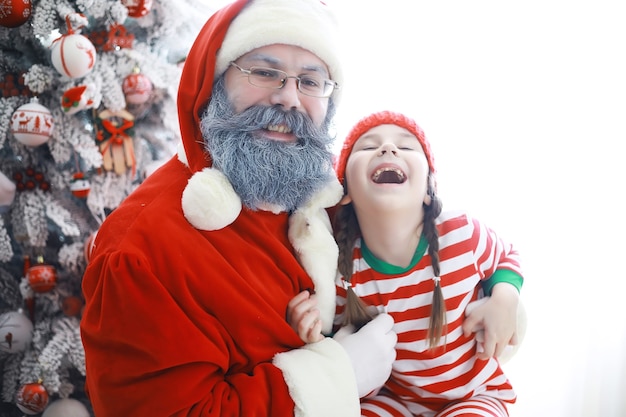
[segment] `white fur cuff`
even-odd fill
[[[340,344],[329,337],[319,342],[307,345],[302,348],[276,355],[273,362],[283,373],[285,381],[288,385],[290,394],[295,404],[294,417],[345,417],[360,416],[360,408],[359,397],[350,358]]]

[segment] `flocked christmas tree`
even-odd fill
[[[174,154],[179,138],[175,101],[182,61],[200,25],[212,11],[200,2],[186,0],[0,0],[0,338],[1,416],[19,416],[43,413],[44,417],[88,415],[91,411],[84,389],[85,364],[79,329],[82,304],[81,277],[89,258],[90,243],[105,217],[160,164]]]

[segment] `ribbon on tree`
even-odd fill
[[[100,144],[100,151],[103,156],[103,168],[107,171],[113,171],[119,175],[124,174],[128,168],[132,168],[132,175],[134,176],[136,172],[136,162],[133,141],[133,139],[129,131],[134,125],[134,121],[119,114],[111,112],[103,115],[111,117],[103,117],[102,112],[99,117],[103,120],[101,124],[103,129],[97,131],[96,138]]]

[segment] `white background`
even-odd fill
[[[586,1],[531,0],[522,2],[488,0],[422,1],[396,0],[325,0],[337,9],[344,33],[347,74],[336,128],[339,136],[337,146],[353,122],[373,110],[388,109],[404,111],[419,122],[431,142],[439,175],[439,189],[446,209],[465,208],[516,245],[522,256],[526,280],[521,294],[528,311],[529,325],[525,340],[516,356],[504,367],[520,398],[511,409],[511,417],[626,417],[626,318],[624,292],[625,207],[626,71],[626,2],[602,0]],[[212,7],[225,1],[209,1]]]

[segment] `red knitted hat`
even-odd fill
[[[391,124],[399,126],[406,129],[414,135],[420,143],[428,161],[430,172],[434,174],[435,172],[434,158],[432,154],[430,145],[425,136],[423,130],[419,127],[415,121],[400,113],[389,111],[381,111],[370,115],[361,119],[351,130],[344,141],[339,157],[336,161],[335,168],[339,180],[343,185],[345,177],[346,164],[349,156],[356,141],[368,131],[373,128],[380,125]]]

